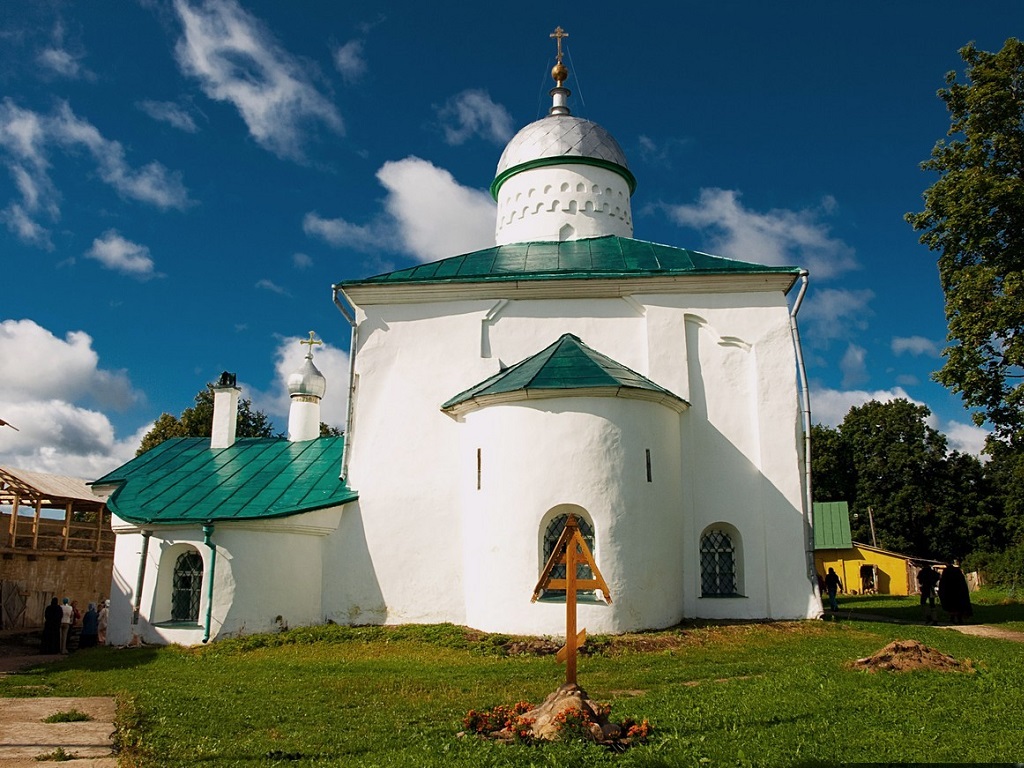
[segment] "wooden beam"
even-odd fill
[[[62,531],[63,539],[61,547],[62,551],[68,551],[71,529],[71,525],[73,502],[69,500],[66,504],[66,509],[64,526]]]
[[[19,492],[15,491],[13,501],[12,516],[9,528],[9,546],[13,549],[16,545],[19,508],[20,504],[20,496]]]
[[[38,550],[38,542],[40,522],[40,517],[42,501],[41,499],[36,501],[35,507],[33,529],[33,537],[32,550]]]

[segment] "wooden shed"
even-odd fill
[[[52,597],[68,597],[79,601],[83,610],[88,602],[97,602],[109,595],[112,573],[114,542],[110,514],[106,507],[106,496],[95,494],[85,480],[0,466],[0,629],[37,627],[42,624],[43,610]]]
[[[829,568],[833,568],[840,578],[847,594],[871,594],[906,595],[919,593],[916,577],[919,566],[908,556],[852,540],[848,503],[844,502],[814,502],[815,565],[819,576],[823,579]]]

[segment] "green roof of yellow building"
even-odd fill
[[[848,503],[844,501],[834,501],[830,502],[813,502],[814,545],[816,550],[827,549],[848,549],[852,547],[852,539]]]

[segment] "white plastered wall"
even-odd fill
[[[579,606],[579,626],[594,632],[622,632],[643,627],[665,627],[682,618],[682,520],[679,472],[679,413],[661,404],[615,397],[570,397],[490,406],[465,414],[459,479],[462,501],[467,623],[488,631],[564,635],[565,604],[530,601],[543,564],[543,533],[554,514],[567,510],[586,516],[595,527],[595,560],[610,589],[612,604]],[[647,479],[647,451],[651,451],[651,483]]]
[[[547,166],[523,171],[508,178],[499,189],[496,240],[497,245],[543,241],[561,241],[610,235],[633,237],[629,186],[622,176],[606,168],[573,164]]]
[[[108,637],[111,645],[129,644],[135,635],[144,642],[191,645],[202,642],[209,599],[209,576],[212,563],[214,575],[210,639],[275,630],[284,625],[298,626],[322,623],[322,536],[337,527],[340,509],[336,508],[260,522],[216,524],[211,539],[217,550],[214,564],[210,547],[205,544],[201,525],[185,526],[154,526],[151,530],[145,565],[138,626],[131,626],[144,538],[140,529],[114,517],[116,540]],[[203,578],[197,628],[161,626],[170,620],[170,604],[174,565],[178,556],[192,548],[203,558]]]
[[[513,611],[506,622],[484,605],[472,604],[472,595],[492,595],[495,585],[476,586],[477,576],[463,569],[467,550],[489,531],[462,517],[467,472],[475,473],[475,447],[465,443],[471,427],[479,444],[489,431],[546,446],[552,451],[573,451],[575,431],[555,440],[547,426],[528,416],[519,425],[503,422],[508,406],[486,408],[459,423],[438,410],[443,402],[507,366],[536,353],[570,331],[588,345],[700,406],[682,417],[677,449],[678,506],[659,510],[660,516],[680,518],[680,549],[663,560],[649,556],[625,528],[618,537],[620,520],[593,518],[598,527],[599,549],[617,562],[608,542],[630,549],[630,558],[645,558],[670,573],[682,567],[681,615],[720,618],[791,618],[817,615],[805,564],[795,360],[786,301],[782,293],[672,294],[601,299],[481,300],[358,308],[360,346],[355,363],[358,379],[349,484],[360,493],[359,524],[374,577],[363,590],[386,606],[386,622],[479,622],[498,630],[548,632],[558,619]],[[700,598],[699,533],[714,521],[732,524],[742,537],[744,597],[729,600]],[[594,626],[634,627],[659,625],[672,612],[653,605],[660,597],[648,593],[642,605],[595,612]],[[579,498],[556,498],[549,487],[546,498],[532,500],[531,514],[544,514],[545,504],[580,503]],[[536,558],[537,522],[524,523],[531,558]],[[509,474],[509,500],[521,491],[522,474]],[[619,415],[589,410],[587,416],[618,425]],[[592,455],[587,475],[601,474]],[[339,619],[352,607],[337,606]]]

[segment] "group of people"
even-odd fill
[[[948,613],[953,624],[961,624],[973,614],[969,587],[962,571],[956,564],[947,564],[940,573],[929,564],[925,564],[918,572],[917,579],[920,590],[920,601],[924,622],[937,625],[938,616],[935,606],[937,596],[942,609]],[[837,594],[844,591],[841,579],[831,566],[824,578],[819,577],[820,590],[827,595],[831,612],[838,611]]]
[[[41,649],[42,654],[67,654],[72,647],[85,648],[105,644],[110,600],[102,600],[98,610],[96,603],[89,603],[86,611],[83,615],[78,607],[77,600],[70,600],[66,597],[60,602],[57,597],[53,597],[44,612],[44,622],[42,634]]]

